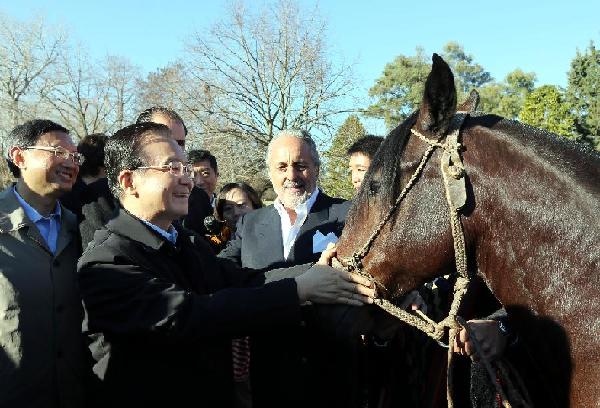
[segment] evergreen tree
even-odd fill
[[[544,85],[531,92],[525,99],[522,110],[519,115],[519,120],[530,125],[541,128],[568,138],[576,140],[580,138],[575,131],[575,116],[571,113],[569,105],[565,101],[565,96],[563,91],[558,87],[551,85]]]
[[[375,103],[367,108],[366,115],[372,117],[384,119],[387,127],[392,128],[404,120],[419,104],[422,98],[425,81],[430,70],[430,64],[426,57],[422,48],[417,47],[415,56],[400,55],[390,63],[386,64],[383,73],[376,81],[375,85],[369,89],[369,96],[376,99]]]
[[[458,96],[459,101],[473,89],[478,88],[492,81],[490,73],[484,70],[482,66],[474,62],[474,58],[471,54],[467,54],[464,50],[463,46],[455,42],[449,42],[443,48],[442,56],[449,65],[454,73]]]
[[[592,41],[587,49],[583,54],[578,50],[576,56],[572,61],[570,70],[568,74],[569,78],[566,93],[566,98],[572,109],[576,117],[575,124],[577,131],[581,136],[584,141],[592,145],[598,150],[600,150],[600,50],[596,49]]]
[[[350,199],[354,194],[354,190],[349,176],[348,167],[348,157],[346,153],[349,147],[357,140],[365,136],[366,130],[356,115],[350,115],[340,127],[333,138],[331,146],[323,155],[324,161],[322,168],[320,185],[328,195]]]
[[[527,95],[533,91],[536,78],[536,74],[532,72],[526,73],[519,69],[515,69],[506,76],[503,82],[499,83],[495,82],[489,83],[479,89],[481,100],[479,109],[487,113],[492,113],[510,119],[517,119]]]
[[[369,106],[366,111],[367,116],[384,119],[388,128],[393,128],[406,118],[409,114],[417,108],[421,101],[425,82],[431,68],[431,62],[430,57],[425,55],[423,48],[417,46],[415,56],[399,56],[385,66],[382,76],[377,79],[375,85],[369,89],[369,96],[375,99],[375,103]],[[491,81],[491,75],[479,65],[475,63],[472,55],[466,53],[461,45],[455,42],[450,42],[445,45],[441,54],[454,72],[458,98],[459,101],[463,100],[470,90],[481,86]]]

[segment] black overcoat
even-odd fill
[[[292,278],[264,284],[263,274],[250,275],[226,261],[216,259],[204,241],[185,229],[178,227],[177,245],[173,245],[122,208],[117,217],[110,221],[104,230],[99,230],[78,263],[79,280],[86,312],[85,330],[93,342],[90,347],[96,361],[94,371],[102,379],[103,387],[101,391],[106,406],[115,407],[187,406],[226,407],[230,405],[232,379],[230,338],[259,332],[269,327],[298,323],[300,317],[296,285]]]

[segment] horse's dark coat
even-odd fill
[[[600,201],[600,155],[553,134],[493,115],[474,115],[465,121],[461,135],[465,149],[462,154],[469,181],[468,201],[463,218],[470,271],[480,276],[505,307],[523,339],[532,360],[528,370],[541,374],[536,385],[545,396],[547,406],[600,407]],[[383,230],[363,262],[366,270],[380,280],[393,293],[400,295],[435,277],[454,269],[454,254],[447,207],[439,162],[441,153],[438,149],[390,222]],[[439,57],[434,57],[433,69],[428,79],[421,108],[389,135],[381,146],[355,200],[338,247],[338,258],[346,257],[362,246],[386,212],[416,167],[427,145],[409,133],[412,126],[434,140],[444,132],[455,111],[456,98],[449,68]]]

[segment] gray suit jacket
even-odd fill
[[[249,213],[242,217],[238,224],[235,235],[226,248],[220,253],[218,257],[229,259],[246,268],[265,270],[276,268],[285,267],[317,261],[320,255],[320,251],[313,251],[313,237],[319,230],[324,236],[331,232],[339,237],[343,228],[345,219],[350,203],[342,199],[330,197],[320,192],[306,219],[292,248],[288,260],[284,259],[281,226],[281,220],[277,211],[273,205],[265,207]]]
[[[76,276],[76,263],[80,252],[76,216],[62,206],[61,224],[55,256],[50,252],[38,229],[29,219],[15,197],[11,186],[0,194],[0,407],[81,407],[83,403],[84,359],[81,329],[83,314]]]

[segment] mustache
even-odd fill
[[[305,185],[303,182],[299,181],[290,181],[288,180],[283,183],[283,187],[286,188],[301,188],[305,186]]]

